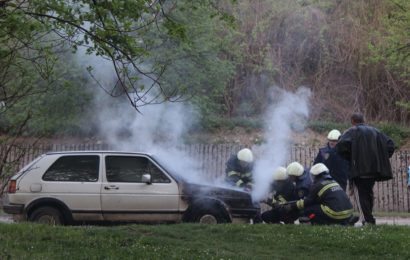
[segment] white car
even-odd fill
[[[232,189],[199,184],[189,183],[180,176],[167,171],[161,164],[158,158],[149,154],[105,151],[51,152],[38,157],[10,179],[7,190],[4,194],[3,205],[4,212],[14,215],[16,219],[52,224],[70,224],[86,222],[133,222],[146,223],[187,222],[214,223],[241,222],[248,222],[259,211],[259,207],[253,203],[249,193]]]

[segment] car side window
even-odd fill
[[[83,156],[63,156],[56,160],[49,168],[44,174],[42,178],[45,181],[56,181],[79,182],[97,182],[99,173],[99,156],[95,155],[85,155]]]
[[[170,181],[164,174],[145,157],[125,156],[107,156],[105,160],[106,164],[106,174],[108,182],[131,182],[142,183],[142,176],[145,174],[151,174],[151,178],[153,183],[169,183]]]

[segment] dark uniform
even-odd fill
[[[336,181],[328,174],[323,174],[317,177],[316,177],[312,185],[309,195],[304,199],[299,200],[292,205],[293,207],[303,211],[304,215],[310,218],[312,224],[348,224],[349,220],[352,216],[353,211],[353,207],[347,195]]]
[[[275,181],[272,186],[272,192],[273,196],[271,204],[272,208],[271,210],[265,211],[262,215],[262,220],[267,223],[280,223],[281,221],[287,224],[293,224],[298,217],[298,211],[286,212],[284,208],[280,206],[291,201],[296,201],[298,198],[295,187],[293,183],[289,178],[285,180]]]
[[[299,199],[303,199],[304,198],[309,194],[312,183],[309,173],[306,169],[301,176],[297,177],[297,178],[295,182],[296,193]]]
[[[253,184],[252,181],[252,174],[253,164],[251,163],[246,164],[246,166],[241,166],[240,162],[236,155],[232,155],[229,159],[226,164],[226,171],[225,169],[226,174],[225,181],[233,186],[234,186],[250,190],[251,189]]]
[[[339,183],[343,190],[346,191],[348,176],[349,166],[349,162],[342,157],[337,153],[336,149],[329,146],[329,143],[326,147],[320,148],[318,153],[315,159],[313,164],[321,163],[325,164],[328,168],[330,174],[335,181]]]

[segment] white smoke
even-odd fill
[[[286,163],[289,156],[289,150],[292,142],[290,139],[292,131],[299,131],[303,129],[307,118],[309,114],[308,103],[310,95],[310,90],[301,86],[294,94],[277,88],[272,89],[272,96],[273,100],[272,104],[267,110],[265,116],[265,134],[266,142],[260,147],[259,156],[255,162],[254,175],[254,187],[252,194],[254,201],[260,201],[265,198],[268,193],[272,179],[273,173],[277,167],[282,166],[286,167]]]
[[[180,147],[183,143],[182,139],[191,125],[196,119],[194,110],[188,103],[167,103],[148,105],[139,108],[141,113],[137,112],[131,105],[129,100],[109,97],[106,92],[117,82],[111,62],[92,55],[86,55],[79,50],[79,62],[85,66],[92,66],[95,78],[105,87],[105,92],[95,87],[95,114],[98,120],[99,132],[110,145],[119,150],[126,151],[134,151],[152,153],[158,155],[165,160],[167,168],[180,175],[189,181],[200,183],[210,183],[201,174],[199,162]],[[289,93],[277,88],[272,90],[273,105],[269,107],[265,115],[265,134],[266,143],[259,147],[254,172],[255,185],[252,194],[255,201],[264,199],[269,190],[273,172],[278,166],[285,166],[289,153],[291,132],[296,128],[303,128],[305,120],[308,116],[308,102],[311,92],[305,88],[301,88],[294,93]],[[228,186],[221,182],[222,178],[214,181],[213,185]],[[151,96],[146,99],[151,100]]]
[[[91,74],[93,74],[94,83],[99,86],[94,86],[93,101],[95,107],[93,120],[97,122],[98,131],[104,142],[108,143],[113,149],[123,151],[151,153],[162,158],[162,162],[167,164],[166,168],[192,182],[203,182],[200,172],[201,165],[180,146],[183,144],[183,138],[189,128],[196,121],[195,111],[188,103],[168,102],[157,104],[145,105],[138,108],[139,112],[133,107],[125,96],[114,98],[108,95],[114,86],[117,80],[112,62],[101,57],[93,55],[87,55],[84,48],[79,48],[77,55],[77,59],[80,65],[86,67],[92,66]],[[152,101],[156,93],[145,95],[145,100]],[[141,79],[140,85],[144,83],[149,86],[152,82],[147,80],[143,82]]]

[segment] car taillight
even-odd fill
[[[9,182],[8,189],[8,193],[15,193],[16,191],[16,180],[10,180]]]

